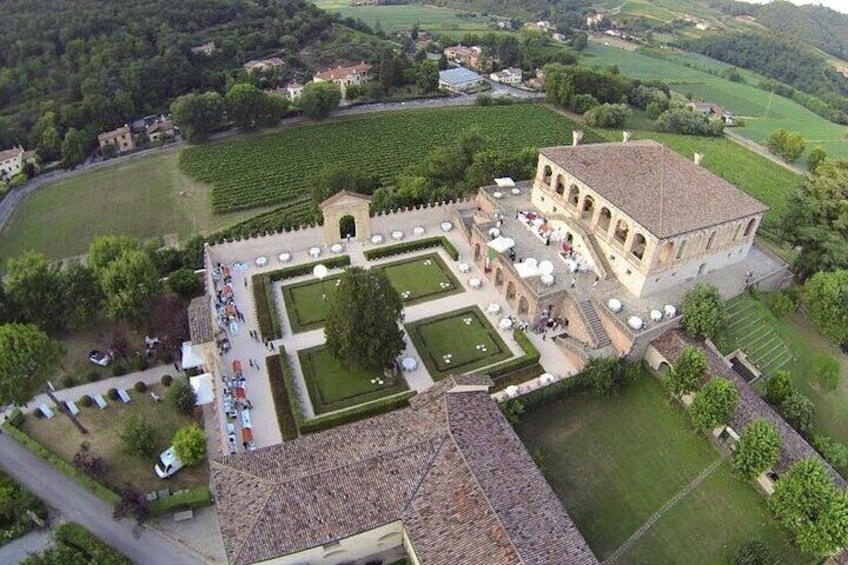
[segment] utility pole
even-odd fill
[[[56,405],[59,410],[68,416],[71,421],[78,429],[82,434],[87,434],[88,430],[84,427],[75,415],[71,413],[66,404],[59,401],[56,397],[51,387],[48,383],[44,388],[44,391],[47,395]]]

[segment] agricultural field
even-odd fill
[[[676,53],[662,59],[653,57],[637,52],[631,52],[591,42],[584,51],[586,64],[604,66],[616,65],[624,76],[639,79],[659,79],[668,82],[673,89],[682,93],[689,93],[696,99],[714,102],[731,111],[744,119],[745,126],[733,128],[734,131],[763,145],[773,129],[782,128],[800,132],[808,143],[808,148],[822,146],[830,156],[848,156],[848,128],[825,120],[791,100],[759,89],[749,84],[732,82],[699,69],[718,70],[718,62],[709,63],[707,57]],[[757,80],[754,74],[742,72],[748,82]]]
[[[506,149],[517,149],[570,143],[573,121],[541,105],[518,104],[510,106],[476,107],[448,107],[352,117],[319,124],[298,125],[279,133],[244,138],[188,148],[181,153],[180,167],[190,178],[212,186],[212,210],[217,214],[275,204],[284,205],[292,216],[313,214],[315,210],[309,195],[309,178],[326,165],[341,165],[368,173],[376,173],[387,183],[404,168],[421,161],[432,148],[452,141],[463,131],[476,130],[497,146]],[[594,132],[587,131],[585,139],[590,140]]]
[[[244,220],[256,212],[216,215],[211,214],[209,186],[190,179],[178,169],[178,151],[170,151],[85,173],[38,190],[22,200],[0,234],[0,264],[28,249],[36,249],[51,259],[58,259],[85,253],[92,238],[108,234],[123,234],[145,239],[172,234],[183,240],[198,233],[207,234]]]
[[[332,13],[339,13],[344,17],[361,19],[373,29],[379,25],[382,30],[388,33],[410,28],[417,23],[420,28],[436,34],[462,35],[468,33],[477,33],[492,31],[490,17],[477,15],[465,17],[456,17],[463,11],[451,8],[417,4],[382,5],[376,6],[352,6],[350,0],[317,0],[313,4],[326,11]]]

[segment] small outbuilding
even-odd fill
[[[466,93],[480,88],[484,83],[484,77],[475,72],[463,67],[450,68],[439,72],[439,88],[454,93]]]

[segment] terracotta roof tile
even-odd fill
[[[340,200],[346,196],[362,200],[372,201],[370,196],[346,190],[342,190],[330,196],[318,204],[320,210],[322,210]]]
[[[208,297],[202,296],[192,299],[187,310],[190,339],[194,345],[198,345],[204,343],[214,341],[214,331],[211,310],[211,306]]]
[[[574,176],[659,238],[665,238],[765,212],[767,206],[700,166],[652,140],[640,140],[623,143],[610,143],[542,148],[539,152]]]
[[[338,80],[347,78],[351,75],[356,74],[367,73],[371,71],[372,66],[363,62],[358,64],[347,66],[341,66],[334,68],[327,69],[314,73],[314,80]]]

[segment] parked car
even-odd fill
[[[160,479],[166,479],[176,474],[183,466],[183,464],[177,456],[173,445],[171,446],[161,453],[157,463],[154,468],[155,472]]]
[[[97,350],[92,350],[89,354],[88,360],[92,363],[104,367],[108,366],[111,361],[111,356],[107,353]]]

